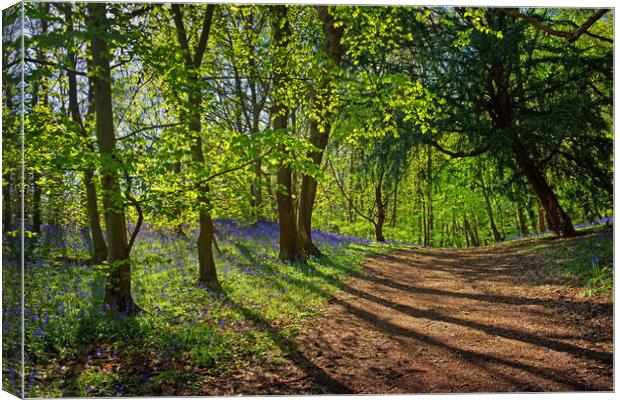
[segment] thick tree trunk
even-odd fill
[[[319,249],[312,243],[311,232],[312,215],[317,189],[317,182],[315,178],[309,175],[303,175],[299,199],[299,205],[297,226],[300,242],[305,254],[309,256],[318,256],[321,254]],[[310,142],[320,150],[309,153],[313,163],[318,166],[321,164],[323,153],[328,141],[329,123],[325,131],[321,132],[318,125],[318,121],[312,120],[310,123]]]
[[[281,160],[277,173],[277,183],[279,188],[276,192],[276,198],[280,235],[279,239],[280,243],[279,259],[288,262],[305,260],[305,255],[298,236],[292,193],[292,170],[290,166],[285,160]],[[286,71],[288,62],[285,58],[288,50],[291,33],[287,17],[287,8],[283,5],[272,6],[273,14],[273,37],[276,46],[283,50],[282,55],[278,62],[280,71]],[[288,108],[284,101],[279,93],[282,89],[283,79],[279,76],[275,78],[274,87],[275,100],[271,112],[273,116],[273,131],[280,131],[282,135],[288,135],[287,129],[288,125]],[[280,151],[287,156],[288,152],[284,146],[280,146]]]
[[[332,112],[326,111],[330,109],[334,83],[332,78],[328,78],[320,84],[323,95],[319,97],[311,90],[311,102],[316,113],[322,116],[321,120],[313,117],[310,122],[310,142],[318,149],[309,154],[312,161],[316,166],[320,166],[325,148],[328,142],[331,126],[330,121]],[[309,175],[303,175],[299,199],[299,205],[297,225],[299,240],[305,254],[317,256],[321,254],[320,251],[312,241],[311,230],[312,214],[316,195],[317,185],[316,178]],[[322,24],[326,40],[324,48],[327,54],[337,67],[341,67],[342,51],[340,44],[343,33],[343,27],[335,27],[335,19],[328,11],[328,6],[316,6],[317,12]]]
[[[515,144],[513,149],[518,165],[537,195],[543,208],[544,208],[546,217],[550,227],[558,236],[571,237],[577,234],[573,226],[570,218],[565,212],[561,206],[555,194],[547,182],[543,174],[533,161],[527,154],[520,144]]]
[[[276,194],[280,235],[280,246],[279,259],[288,262],[293,261],[297,261],[305,259],[298,239],[292,194],[292,187],[291,168],[282,161],[277,174],[277,183],[283,191],[279,189]],[[282,129],[282,123],[274,120],[274,129]]]
[[[93,67],[96,72],[94,79],[97,141],[102,160],[101,167],[104,213],[106,218],[109,272],[106,284],[106,290],[104,304],[107,309],[128,313],[134,313],[137,309],[131,294],[131,271],[123,200],[118,179],[118,163],[115,158],[116,144],[114,126],[111,84],[110,61],[110,54],[104,35],[109,29],[106,17],[106,5],[102,3],[88,3],[88,8],[91,33],[91,47]]]

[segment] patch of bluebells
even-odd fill
[[[259,221],[253,224],[245,225],[234,219],[215,219],[214,224],[217,235],[224,237],[223,242],[227,244],[232,243],[234,240],[243,239],[255,241],[262,241],[271,244],[272,248],[277,251],[279,248],[279,226],[277,222],[269,221]],[[339,247],[351,244],[368,244],[377,242],[371,239],[313,230],[311,233],[313,241],[319,246]],[[395,241],[385,241],[384,244],[422,246],[418,243]]]
[[[573,225],[575,229],[581,229],[600,225],[613,224],[614,222],[614,217],[610,216],[599,219],[595,221]],[[546,235],[553,233],[553,230],[547,230],[543,232],[538,232],[522,235],[520,235],[504,239],[504,241],[511,241],[530,238],[538,237]],[[601,232],[597,235],[613,237],[613,232]]]
[[[26,333],[31,339],[32,348],[43,350],[45,341],[54,337],[60,324],[67,326],[75,323],[87,316],[104,316],[101,306],[104,280],[97,281],[95,275],[96,268],[80,262],[78,255],[87,255],[91,244],[84,229],[74,229],[43,225],[41,235],[32,238],[30,243],[36,251],[27,261],[26,271],[33,278],[27,286],[26,309]],[[195,245],[198,234],[197,229],[193,230],[185,237],[175,235],[170,231],[145,223],[140,232],[132,253],[132,265],[137,273],[133,282],[134,295],[140,304],[145,306],[146,296],[151,296],[154,302],[148,310],[164,320],[180,324],[190,321],[195,324],[207,322],[220,329],[245,329],[246,325],[223,317],[222,312],[228,313],[234,304],[214,292],[193,287],[196,277],[197,255]],[[260,280],[267,286],[285,278],[281,270],[269,267],[276,265],[279,246],[279,227],[276,222],[260,221],[253,224],[245,224],[235,219],[216,219],[214,223],[219,246],[246,246],[252,260],[239,260],[239,254],[226,248],[220,253],[216,252],[217,265],[223,276],[236,271]],[[376,242],[369,239],[326,232],[312,231],[313,240],[323,250],[337,249],[350,244],[367,244]],[[185,315],[178,314],[176,305],[183,304],[186,293],[195,292],[206,293],[211,301]],[[70,265],[53,261],[59,253],[79,260]],[[12,316],[17,318],[22,314],[19,308],[4,308],[5,322]],[[11,324],[3,324],[3,334],[18,332]],[[413,243],[388,241],[387,244],[420,246]],[[100,348],[95,353],[86,357],[104,357]],[[165,282],[153,292],[152,282]],[[99,393],[100,388],[89,387],[91,394]],[[280,287],[279,292],[284,295],[287,291]],[[158,280],[152,281],[157,274],[161,274]],[[115,321],[123,317],[115,316]]]

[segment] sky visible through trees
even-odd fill
[[[114,348],[127,334],[114,331],[118,318],[144,342],[131,346],[162,349],[163,342],[176,340],[188,359],[217,369],[233,355],[272,351],[266,333],[251,339],[225,329],[244,321],[297,320],[306,306],[315,308],[369,255],[402,246],[455,248],[478,247],[533,236],[576,237],[588,223],[613,223],[613,13],[612,9],[331,6],[26,2],[3,10],[3,72],[2,184],[4,311],[4,382],[17,392],[44,395],[120,394],[130,386],[135,394],[150,394],[147,384],[108,382],[104,372],[75,376],[64,393],[55,385],[59,373],[44,369],[50,360],[73,360],[96,347]],[[19,296],[22,256],[24,265],[27,344],[22,355],[19,345]],[[205,323],[184,334],[181,325],[200,320]],[[270,305],[268,287],[285,296]],[[261,306],[273,315],[256,315]]]

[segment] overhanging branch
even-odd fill
[[[566,38],[569,43],[574,43],[582,34],[587,34],[591,36],[604,41],[613,43],[613,40],[589,33],[588,29],[605,14],[611,9],[600,9],[585,22],[574,31],[570,32],[554,29],[542,23],[531,16],[519,12],[513,8],[501,8],[500,10],[506,14],[525,21],[539,30],[554,36]]]
[[[475,157],[485,153],[489,150],[488,146],[483,146],[475,150],[464,152],[463,151],[459,152],[450,150],[443,147],[437,142],[429,139],[427,143],[444,154],[448,155],[452,158],[458,158]]]

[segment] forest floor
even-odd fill
[[[436,249],[426,248],[396,251],[374,257],[364,264],[362,273],[347,280],[341,291],[332,296],[322,314],[307,321],[294,339],[279,338],[275,327],[270,328],[274,337],[288,353],[287,359],[280,363],[261,361],[226,376],[207,376],[200,394],[430,393],[565,391],[613,391],[613,305],[609,297],[584,297],[582,290],[564,275],[543,264],[531,248],[544,243],[544,238],[475,249]]]

